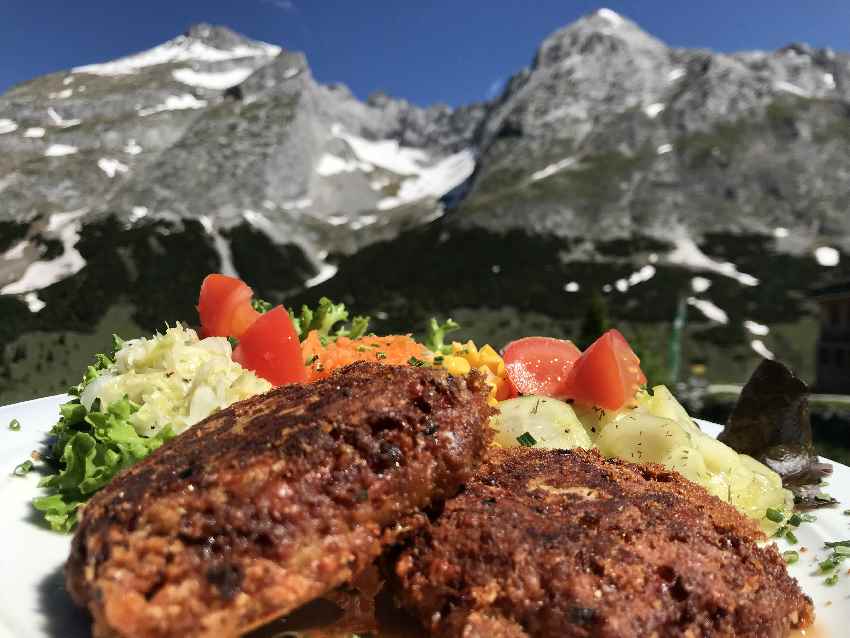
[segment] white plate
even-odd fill
[[[64,590],[62,566],[68,554],[70,536],[54,533],[41,526],[29,502],[39,491],[36,485],[40,474],[34,471],[25,477],[10,476],[14,466],[28,458],[31,450],[40,449],[48,431],[58,417],[58,406],[69,397],[58,395],[0,408],[0,512],[3,520],[2,535],[3,546],[0,554],[0,638],[75,638],[89,635],[89,624],[85,613],[75,608]],[[791,573],[815,602],[817,618],[815,630],[808,630],[808,636],[847,636],[850,619],[850,575],[845,562],[837,586],[825,586],[823,576],[817,573],[817,562],[828,555],[823,542],[850,538],[850,517],[841,513],[850,506],[850,468],[836,463],[828,491],[842,502],[840,506],[815,511],[817,522],[802,525],[796,532],[800,543],[794,549],[806,549],[798,563],[789,567]],[[715,436],[720,430],[720,426],[702,422],[703,429]],[[15,417],[21,424],[21,431],[9,431],[8,424]],[[781,551],[790,548],[784,541],[779,541]]]

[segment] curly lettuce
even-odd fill
[[[344,304],[335,304],[328,298],[322,297],[314,310],[304,304],[299,313],[289,310],[290,316],[301,341],[304,341],[312,330],[316,330],[321,338],[332,339],[343,336],[355,339],[365,335],[368,329],[370,318],[366,316],[355,316],[348,325],[349,314]]]
[[[69,391],[75,398],[60,407],[61,416],[50,432],[53,439],[46,461],[55,469],[54,473],[43,478],[38,485],[47,489],[48,495],[35,498],[33,504],[53,530],[67,533],[77,524],[77,512],[84,502],[113,478],[118,472],[144,458],[175,435],[169,426],[152,437],[141,437],[128,420],[140,407],[125,397],[102,408],[97,401],[89,411],[80,402],[79,396],[86,386],[113,364],[112,357],[98,353],[94,364],[88,367],[82,382]],[[121,343],[116,336],[115,343],[119,348]]]

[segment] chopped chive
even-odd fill
[[[830,548],[841,547],[841,546],[846,547],[850,547],[850,540],[844,540],[840,541],[830,542],[825,542],[825,546]]]
[[[829,557],[819,563],[819,568],[822,573],[826,573],[830,572],[835,569],[838,563],[834,557]]]
[[[799,559],[799,553],[796,551],[790,550],[782,553],[783,558],[787,564],[791,564],[796,563]]]
[[[771,522],[781,523],[785,517],[783,512],[779,510],[772,508],[768,508],[765,515]]]
[[[380,352],[376,352],[376,357],[379,359],[384,359],[387,357],[386,353],[379,351]]]
[[[792,544],[797,544],[798,540],[795,534],[789,528],[785,533],[785,537],[788,542]]]
[[[843,515],[848,516],[850,516],[850,509],[847,509],[843,511]]]
[[[804,522],[814,522],[818,519],[815,515],[808,513],[804,513],[800,514],[800,519]]]
[[[368,349],[364,346],[361,345],[357,347],[357,351],[360,352],[364,352]]]
[[[411,356],[408,361],[408,364],[415,367],[422,367],[426,366],[426,362],[413,356]]]
[[[13,473],[16,476],[23,476],[29,472],[33,469],[33,462],[30,460],[26,460],[18,465],[14,468]]]
[[[309,366],[318,359],[318,355],[315,354],[309,358],[305,361],[305,366]]]
[[[16,419],[12,419],[9,424],[8,426],[9,430],[14,431],[20,431],[21,427],[21,426],[20,422]]]
[[[850,557],[850,547],[843,546],[839,546],[833,549],[834,554],[845,557]]]
[[[799,527],[803,519],[802,518],[799,513],[793,513],[791,517],[789,519],[789,524],[795,527]]]
[[[824,583],[829,586],[833,586],[837,583],[838,579],[838,575],[839,574],[835,573],[825,579]]]
[[[524,432],[523,434],[515,438],[521,446],[528,447],[533,447],[537,442],[535,438],[528,432]]]
[[[433,360],[435,364],[442,364],[444,360],[444,357],[441,355],[437,355],[439,356],[435,356]]]

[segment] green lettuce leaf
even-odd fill
[[[47,490],[47,495],[34,498],[33,504],[53,530],[68,532],[77,524],[77,514],[81,505],[97,491],[107,484],[117,473],[144,458],[175,435],[169,426],[153,437],[141,437],[129,421],[129,417],[140,408],[125,397],[103,408],[97,400],[89,411],[75,398],[60,407],[61,417],[51,430],[53,441],[45,461],[55,471],[41,480],[39,485]],[[82,382],[69,391],[77,398],[86,385],[113,362],[108,355],[98,354],[94,364],[88,367]],[[116,336],[113,343],[119,348],[122,342]]]

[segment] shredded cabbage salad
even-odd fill
[[[83,503],[121,470],[144,458],[168,440],[221,408],[269,390],[271,385],[231,360],[231,346],[227,338],[213,337],[200,339],[194,331],[178,324],[153,337],[123,341],[115,336],[113,356],[98,354],[94,365],[88,367],[82,383],[70,391],[75,398],[60,407],[62,417],[50,432],[54,438],[49,457],[57,471],[41,480],[40,485],[48,489],[48,495],[36,498],[33,503],[55,531],[70,531],[77,522],[77,511]]]

